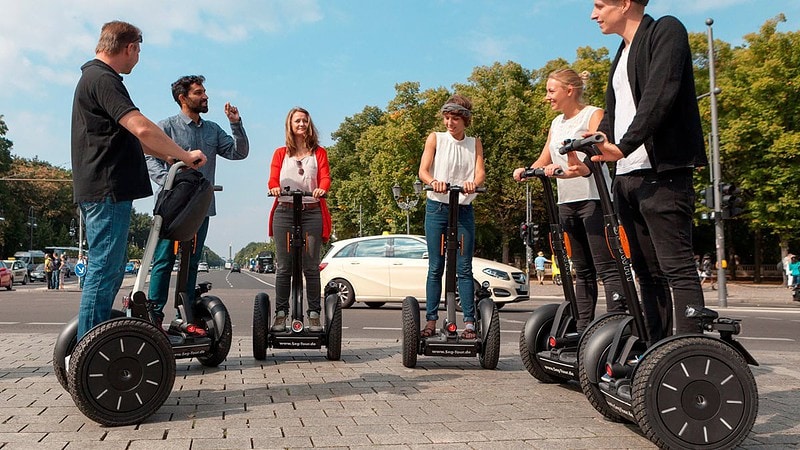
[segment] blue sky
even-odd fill
[[[617,48],[619,38],[602,35],[590,18],[592,0],[527,1],[449,0],[238,0],[230,2],[203,0],[187,2],[95,0],[5,2],[0,11],[0,107],[17,155],[44,160],[64,168],[70,168],[69,126],[72,97],[80,66],[92,57],[101,24],[114,19],[126,20],[142,28],[144,37],[140,62],[125,82],[136,105],[154,122],[178,112],[169,90],[170,83],[184,74],[204,74],[210,102],[207,118],[229,130],[222,108],[226,100],[239,107],[251,145],[251,156],[245,161],[219,161],[216,181],[226,189],[217,195],[217,216],[212,220],[207,243],[219,255],[227,256],[230,247],[234,253],[249,242],[266,240],[267,213],[270,205],[265,195],[271,154],[283,143],[283,121],[289,108],[298,105],[309,109],[326,146],[343,120],[369,105],[384,108],[393,95],[396,82],[419,81],[422,90],[466,82],[474,67],[512,60],[535,70],[558,56],[572,62],[578,46]],[[691,32],[706,32],[705,18],[714,18],[714,37],[738,46],[745,34],[757,31],[765,21],[783,12],[788,18],[779,31],[800,30],[800,1],[788,0],[653,0],[647,10],[652,16],[676,15]],[[152,212],[153,198],[135,201],[136,210]]]

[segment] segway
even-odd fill
[[[570,270],[563,270],[562,283],[565,301],[560,304],[549,304],[536,308],[524,325],[520,333],[519,346],[520,355],[524,366],[533,377],[544,383],[554,383],[574,380],[578,380],[578,367],[577,360],[578,346],[582,333],[577,332],[576,323],[578,316],[577,299]],[[568,236],[561,224],[551,182],[542,168],[524,170],[521,179],[537,177],[542,181],[544,200],[549,220],[551,249],[560,267],[569,267],[570,244]],[[626,315],[618,313],[610,313],[595,319],[604,322],[619,320]],[[594,176],[599,190],[606,189],[604,177]],[[604,210],[604,214],[613,214],[613,210]],[[557,168],[556,175],[562,174],[563,170]]]
[[[649,439],[661,448],[733,448],[743,441],[751,430],[758,410],[758,395],[756,383],[748,364],[759,365],[742,345],[732,337],[740,332],[740,320],[719,317],[718,313],[705,307],[688,307],[684,316],[699,320],[704,332],[717,332],[719,337],[706,334],[691,334],[675,335],[653,342],[646,329],[644,315],[636,294],[625,233],[615,216],[608,216],[606,225],[607,239],[619,267],[624,269],[623,285],[630,316],[610,322],[595,321],[587,328],[579,345],[578,360],[580,385],[591,404],[602,414],[612,420],[630,420],[635,422]],[[562,154],[574,150],[580,150],[591,156],[601,154],[593,145],[603,141],[603,136],[598,134],[584,139],[569,141],[559,150]],[[599,162],[586,161],[595,173],[599,172]],[[609,201],[607,190],[600,190],[602,201]]]
[[[324,313],[325,322],[322,331],[310,331],[303,323],[303,299],[304,285],[302,269],[303,250],[306,244],[305,236],[302,225],[303,197],[313,196],[310,192],[284,187],[281,196],[291,196],[293,200],[293,225],[288,237],[288,241],[292,264],[291,290],[292,306],[291,316],[292,320],[290,327],[284,331],[271,331],[271,307],[268,294],[262,292],[256,295],[254,303],[253,324],[253,355],[256,360],[266,360],[266,350],[270,347],[278,349],[319,349],[325,346],[327,360],[339,360],[341,356],[342,328],[342,315],[336,283],[329,283],[324,289]]]
[[[196,171],[178,172],[185,164],[179,161],[171,167],[157,205],[142,261],[132,292],[123,299],[123,309],[112,309],[111,319],[91,329],[80,341],[76,342],[78,319],[74,318],[63,328],[56,341],[53,359],[54,372],[61,385],[68,391],[83,414],[102,425],[117,426],[137,424],[157,411],[169,397],[176,375],[176,358],[196,357],[203,366],[215,367],[225,360],[231,347],[232,327],[228,312],[219,297],[206,295],[211,289],[211,283],[201,283],[196,289],[195,301],[189,304],[185,290],[194,235],[204,219],[215,189]],[[171,322],[168,331],[162,328],[159,320],[152,319],[144,289],[147,273],[159,238],[180,240],[181,255],[175,297],[175,307],[180,317]],[[167,214],[158,204],[169,205],[169,197],[178,195],[185,188],[193,194],[178,216],[173,218],[165,225],[163,216]]]
[[[418,300],[411,296],[405,297],[402,307],[403,351],[402,357],[404,366],[410,368],[415,367],[418,355],[452,357],[473,357],[478,356],[481,367],[492,370],[498,365],[500,350],[500,326],[498,309],[490,297],[487,281],[475,291],[476,304],[475,315],[476,339],[464,339],[459,336],[456,320],[457,299],[456,278],[456,258],[460,246],[458,234],[459,194],[464,192],[463,187],[448,184],[449,198],[449,208],[447,237],[442,236],[442,244],[439,249],[445,256],[445,297],[447,316],[441,329],[431,337],[420,337],[420,309]],[[475,192],[485,192],[487,189],[480,187]],[[425,186],[424,190],[431,191],[433,187]]]

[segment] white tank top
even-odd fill
[[[592,114],[600,108],[592,106],[585,106],[580,112],[570,119],[565,119],[562,113],[551,122],[549,151],[553,162],[564,168],[568,167],[568,160],[566,155],[560,155],[558,150],[566,139],[580,139],[584,133],[588,132],[589,124]],[[599,196],[596,185],[593,179],[589,177],[577,177],[566,179],[557,178],[558,198],[558,204],[589,200],[598,200]],[[610,186],[611,182],[609,172],[606,164],[601,164],[602,170],[602,175],[606,180],[606,185]],[[582,152],[576,152],[578,158],[582,161],[586,158],[586,154]]]
[[[476,158],[475,138],[466,136],[463,140],[457,140],[448,132],[436,132],[436,150],[431,169],[431,173],[435,180],[461,186],[467,181],[474,181]],[[449,200],[449,193],[436,193],[432,191],[427,191],[427,198],[447,204]],[[476,194],[465,195],[461,192],[459,200],[459,205],[468,205],[474,200]]]

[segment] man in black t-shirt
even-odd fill
[[[201,150],[185,151],[174,143],[157,125],[141,114],[132,101],[119,74],[129,74],[138,62],[142,35],[138,28],[125,22],[113,21],[103,25],[96,49],[96,58],[81,66],[82,74],[75,91],[72,116],[72,158],[74,201],[78,204],[85,219],[91,264],[86,273],[79,312],[78,339],[94,326],[109,319],[114,298],[121,285],[123,277],[128,233],[133,200],[152,195],[143,152],[164,159],[180,160],[194,168],[202,166],[207,159]]]

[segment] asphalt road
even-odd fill
[[[25,286],[16,285],[12,291],[0,290],[0,333],[57,333],[66,322],[77,313],[81,293],[77,288],[77,281],[74,277],[66,283],[67,290],[48,291],[43,283],[32,283]],[[735,306],[719,310],[722,316],[742,319],[742,331],[739,338],[750,351],[764,350],[794,352],[800,351],[797,344],[800,340],[800,305],[790,302],[773,302],[765,306],[754,301],[744,302],[737,301]],[[274,302],[274,274],[259,274],[246,271],[234,274],[224,270],[199,274],[198,281],[212,281],[213,287],[212,294],[222,299],[230,312],[235,336],[247,337],[252,335],[252,322],[253,300],[257,293],[265,291]],[[388,304],[379,308],[370,308],[363,304],[357,303],[343,313],[344,338],[401,339],[401,304]],[[559,287],[550,285],[540,286],[536,285],[532,287],[533,298],[525,302],[507,305],[500,311],[502,339],[504,343],[517,341],[522,326],[535,307],[548,303],[557,303],[561,299]],[[707,305],[714,307],[715,292],[707,291]],[[133,275],[126,275],[123,292],[133,284]],[[783,294],[779,287],[774,287],[769,295]],[[122,296],[118,294],[117,305]]]

